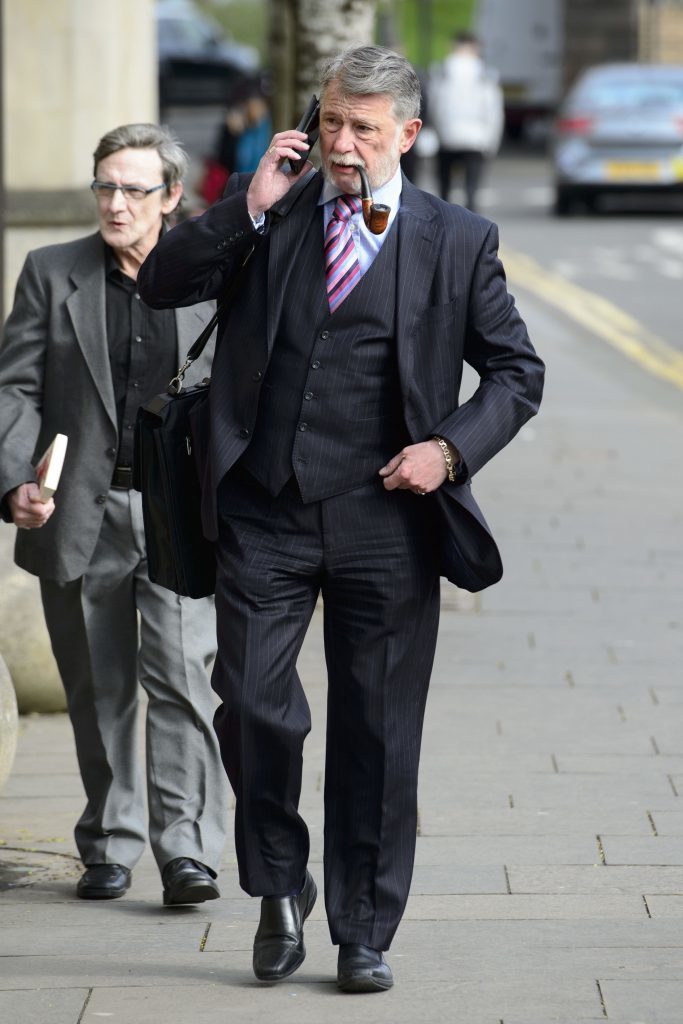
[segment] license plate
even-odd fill
[[[609,180],[618,181],[658,181],[661,176],[661,164],[656,161],[607,161],[605,168],[606,175]]]

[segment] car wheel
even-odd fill
[[[598,208],[598,193],[594,192],[590,192],[585,194],[582,198],[585,211],[589,214],[593,214],[597,212]]]
[[[572,214],[574,206],[574,195],[572,191],[566,187],[558,186],[556,190],[553,208],[553,211],[556,216],[565,217]]]

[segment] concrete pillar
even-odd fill
[[[155,0],[2,0],[2,117],[5,199],[4,280],[0,282],[7,312],[11,308],[16,278],[29,250],[89,233],[96,226],[94,201],[88,187],[92,177],[92,154],[101,135],[122,123],[158,120]],[[44,624],[37,580],[12,566],[13,529],[0,525],[0,651],[7,662],[16,688],[20,712],[65,710],[64,697]]]
[[[15,280],[27,251],[41,245],[64,241],[86,233],[95,226],[94,201],[87,187],[92,179],[92,154],[101,135],[122,123],[158,120],[155,0],[4,0],[2,26],[4,103],[3,118],[6,202],[5,273],[5,308],[10,310]]]
[[[44,619],[37,578],[16,567],[12,557],[15,529],[3,524],[0,528],[0,655],[6,661],[13,682],[19,713],[40,712],[61,712],[66,710],[66,699],[51,647]]]
[[[9,776],[15,755],[18,728],[17,707],[12,683],[8,669],[1,656],[0,659],[0,792]]]

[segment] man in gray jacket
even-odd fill
[[[181,199],[187,156],[168,131],[148,123],[122,126],[104,135],[95,150],[93,190],[100,230],[84,238],[35,250],[26,257],[0,349],[0,507],[2,518],[17,525],[16,564],[39,577],[47,627],[66,692],[87,803],[74,834],[85,869],[76,891],[84,899],[119,898],[130,888],[132,870],[142,853],[148,832],[136,748],[138,681],[147,692],[147,788],[150,844],[162,875],[164,904],[195,903],[220,896],[215,880],[225,836],[225,783],[212,721],[213,705],[207,670],[216,650],[213,600],[180,598],[149,582],[139,493],[132,489],[133,429],[138,406],[163,389],[213,310],[210,302],[175,312],[152,310],[142,301],[136,285],[137,271]],[[69,436],[66,457],[56,497],[41,502],[33,465],[58,432]],[[199,380],[208,372],[212,352],[209,346],[192,368]]]

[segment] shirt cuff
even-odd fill
[[[254,228],[258,233],[263,234],[265,223],[265,212],[262,211],[258,217],[256,218],[249,213],[250,218],[252,222]]]

